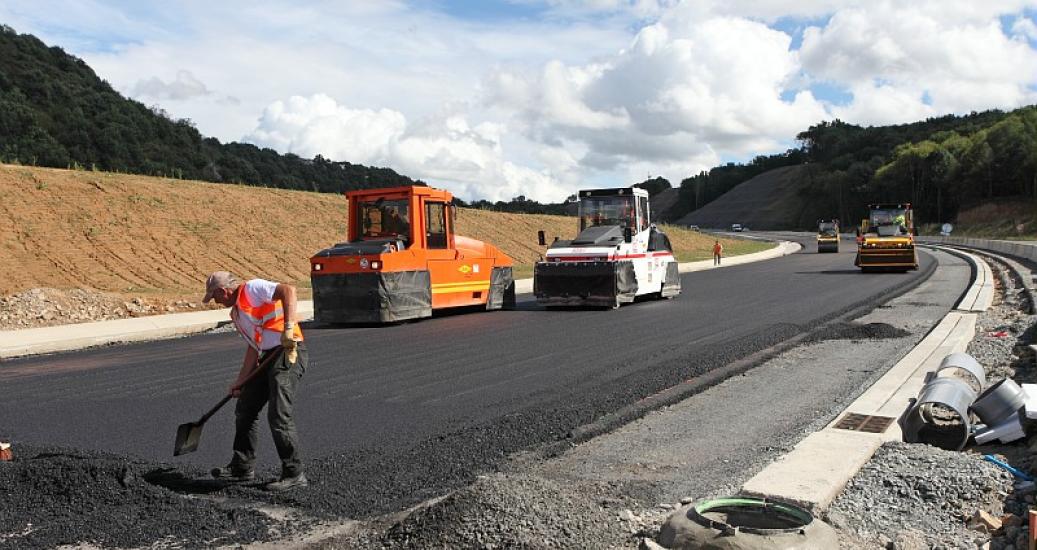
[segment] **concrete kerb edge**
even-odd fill
[[[227,308],[208,311],[162,315],[125,319],[11,331],[0,331],[0,361],[25,356],[78,350],[92,347],[179,337],[208,331],[230,323]],[[313,308],[312,301],[307,300],[298,302],[298,314],[305,320],[312,316]],[[187,319],[182,321],[173,319]],[[126,327],[131,324],[136,326]]]
[[[803,439],[793,450],[775,460],[743,485],[742,494],[780,499],[802,506],[817,515],[822,514],[844,489],[846,485],[870,459],[883,442],[899,438],[899,426],[895,423],[883,434],[870,434],[834,428],[833,424],[854,408],[855,400],[835,417],[833,422]],[[887,377],[903,377],[905,371],[916,372],[928,363],[932,362],[934,371],[940,359],[935,357],[941,350],[964,349],[975,335],[974,327],[975,313],[951,311],[917,344],[903,357],[902,362],[912,357],[913,365],[895,365],[868,388],[877,386]],[[972,330],[950,330],[946,334],[935,329],[945,323],[958,324],[959,319],[972,318]],[[918,377],[910,376],[897,386],[897,390],[920,381]],[[821,473],[812,480],[798,474],[811,471]],[[840,451],[819,454],[818,447],[822,442],[826,448]],[[908,401],[898,408],[901,416],[909,405]],[[820,464],[820,457],[831,458],[830,464]],[[932,348],[929,352],[923,354],[924,348]],[[890,397],[897,395],[895,389]]]
[[[993,294],[993,286],[992,271],[988,264],[981,258],[975,255],[956,248],[942,245],[919,244],[924,247],[945,252],[966,260],[972,268],[972,276],[970,284],[956,304],[954,309],[961,311],[981,312],[986,311],[992,306]]]

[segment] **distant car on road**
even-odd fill
[[[745,230],[745,229],[742,225],[738,223],[734,223],[731,227],[731,231],[736,232],[741,232]]]
[[[700,229],[698,225],[689,225],[687,229],[697,231],[700,230]]]

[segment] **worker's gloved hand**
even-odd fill
[[[295,363],[298,355],[297,350],[297,342],[294,337],[294,326],[286,324],[281,336],[281,344],[287,359],[289,363]]]

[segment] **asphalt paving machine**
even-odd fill
[[[511,259],[495,246],[454,233],[456,209],[449,191],[420,186],[348,191],[348,240],[318,252],[310,258],[315,320],[326,323],[375,324],[430,317],[434,310],[470,306],[494,310],[513,306],[516,298]]]
[[[538,303],[549,307],[569,306],[618,308],[622,303],[633,302],[636,297],[672,298],[681,292],[681,284],[677,264],[669,238],[651,222],[647,190],[631,187],[624,188],[583,190],[579,192],[579,234],[572,240],[556,240],[549,245],[545,257],[534,265],[534,292]],[[541,245],[546,244],[541,233]]]
[[[913,211],[910,203],[884,203],[869,205],[869,217],[863,221],[857,231],[858,252],[854,264],[864,271],[879,270],[893,270],[904,271],[918,269],[918,261],[914,239]]]
[[[831,252],[835,253],[839,252],[840,237],[839,232],[839,222],[836,218],[832,220],[819,220],[818,225],[818,230],[816,239],[817,243],[817,252],[822,253]]]

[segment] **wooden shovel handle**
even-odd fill
[[[273,348],[270,353],[246,378],[243,382],[242,386],[252,381],[272,363],[274,359],[284,351],[277,348]],[[197,424],[203,424],[213,415],[217,412],[228,402],[232,399],[233,395],[229,393],[221,399],[221,401],[200,418]]]

